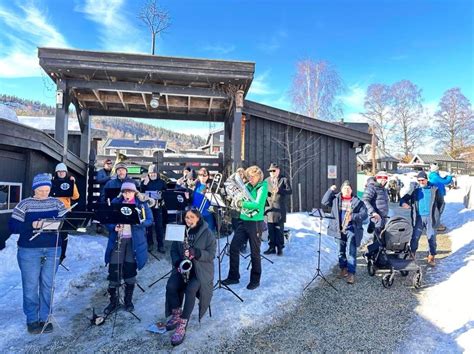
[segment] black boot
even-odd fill
[[[124,298],[125,310],[130,312],[134,311],[134,306],[132,302],[132,298],[135,285],[136,284],[130,284],[126,283],[125,286],[125,296]]]
[[[275,254],[276,252],[275,247],[271,246],[267,249],[267,250],[263,252],[264,255]]]
[[[108,292],[110,296],[110,302],[108,305],[104,310],[104,314],[107,315],[108,315],[116,310],[119,306],[119,299],[117,295],[117,288],[115,287],[111,288],[108,288]]]

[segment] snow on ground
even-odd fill
[[[252,292],[246,289],[249,279],[249,273],[246,269],[249,260],[241,258],[241,283],[230,287],[244,299],[243,303],[227,290],[217,288],[212,299],[212,318],[205,314],[199,326],[197,315],[197,304],[191,318],[185,342],[178,348],[182,350],[194,350],[208,348],[224,336],[233,338],[242,328],[267,324],[274,318],[276,313],[281,314],[295,306],[305,286],[312,278],[316,269],[319,222],[314,218],[302,213],[289,215],[287,224],[291,231],[291,242],[285,247],[283,258],[273,255],[269,256],[274,265],[263,258],[261,286]],[[60,268],[57,278],[54,315],[61,329],[55,329],[52,335],[32,336],[26,333],[25,318],[22,311],[22,297],[20,273],[16,261],[16,239],[13,235],[8,241],[7,247],[0,255],[3,262],[9,266],[0,269],[0,291],[3,295],[0,307],[0,312],[5,319],[11,319],[0,340],[0,351],[11,350],[17,351],[35,347],[39,344],[46,345],[53,339],[61,340],[70,335],[77,337],[87,328],[88,322],[86,316],[90,315],[91,307],[101,310],[107,303],[107,298],[102,296],[107,285],[106,278],[107,272],[103,264],[103,255],[106,241],[104,237],[81,236],[73,236],[68,247],[68,257],[64,263],[70,268],[70,273]],[[149,333],[144,330],[155,321],[164,319],[165,280],[149,288],[149,284],[170,270],[170,263],[166,260],[157,261],[151,258],[149,263],[139,274],[138,281],[145,289],[145,294],[137,289],[134,296],[135,312],[143,321],[138,323],[128,313],[120,312],[117,317],[116,337],[121,341],[137,338],[151,340],[156,336],[164,336]],[[88,329],[82,340],[78,340],[71,349],[88,351],[92,348],[103,348],[110,339],[112,322],[110,318],[104,326]],[[321,268],[323,273],[327,274],[337,261],[336,251],[337,246],[333,238],[322,235]],[[226,278],[228,270],[228,257],[224,257],[222,264],[222,279]],[[225,244],[226,239],[222,238],[220,244],[222,248]],[[218,278],[218,269],[216,260],[216,279]],[[267,249],[264,243],[262,251]],[[312,284],[318,284],[319,278]]]
[[[474,278],[474,210],[468,210],[464,208],[462,202],[464,194],[463,186],[467,177],[459,180],[460,189],[448,191],[445,199],[447,206],[442,216],[442,222],[446,227],[452,243],[452,254],[438,263],[436,267],[427,273],[424,282],[427,286],[420,294],[419,305],[415,310],[418,315],[408,331],[414,334],[406,344],[406,351],[422,351],[451,352],[455,350],[453,344],[467,352],[474,352],[474,317],[473,292],[474,288],[471,282]],[[432,334],[441,332],[447,335],[442,339]],[[439,330],[433,331],[432,326]]]
[[[143,321],[137,322],[129,313],[118,312],[114,340],[110,339],[113,320],[109,318],[104,326],[88,328],[88,319],[92,306],[100,311],[107,305],[107,298],[103,294],[107,286],[107,271],[103,263],[106,238],[94,236],[74,236],[70,238],[70,245],[65,263],[70,269],[70,273],[60,268],[57,277],[54,315],[61,328],[55,327],[53,334],[38,336],[27,335],[22,305],[21,279],[16,259],[16,237],[12,236],[7,243],[7,248],[0,252],[1,266],[0,271],[0,313],[4,324],[0,344],[0,352],[15,352],[42,348],[90,352],[100,350],[106,351],[129,350],[133,348],[170,349],[169,334],[160,335],[146,332],[146,328],[152,323],[164,319],[165,279],[152,287],[147,286],[170,270],[169,260],[157,261],[150,257],[149,264],[139,273],[138,281],[146,292],[136,291],[134,296],[135,312]],[[249,292],[245,288],[249,280],[248,259],[241,258],[241,283],[230,287],[245,300],[243,304],[227,290],[219,289],[215,290],[212,302],[212,318],[206,314],[199,325],[197,318],[197,305],[189,323],[186,339],[177,349],[181,351],[193,351],[212,350],[222,337],[233,338],[244,328],[263,326],[274,321],[297,306],[304,287],[313,277],[316,267],[319,224],[316,219],[302,213],[288,215],[287,227],[291,229],[291,242],[284,248],[284,257],[268,256],[275,264],[262,260],[262,271],[261,287]],[[447,227],[452,241],[453,255],[440,261],[434,270],[428,271],[424,283],[428,285],[420,292],[420,303],[416,310],[417,314],[408,331],[413,334],[401,352],[434,350],[443,351],[454,351],[453,346],[474,352],[474,307],[472,303],[472,287],[469,283],[474,275],[473,235],[474,225],[474,211],[463,209],[462,200],[463,193],[460,189],[448,192],[446,209],[442,221]],[[337,245],[333,238],[326,236],[323,226],[321,264],[322,274],[328,274],[337,262]],[[226,278],[228,269],[228,257],[224,257],[222,264],[222,279]],[[220,243],[221,248],[226,244],[224,237]],[[448,335],[439,338],[440,331]],[[217,259],[215,280],[218,278]],[[318,286],[319,278],[311,285]],[[432,331],[435,326],[439,331]]]

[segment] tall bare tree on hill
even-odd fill
[[[149,30],[151,34],[152,43],[151,50],[151,54],[154,55],[155,51],[156,37],[165,31],[171,24],[171,17],[167,11],[159,7],[158,0],[147,0],[140,11],[138,17],[146,26]]]
[[[331,120],[341,118],[343,114],[341,102],[337,98],[344,90],[343,82],[338,73],[331,64],[325,61],[314,61],[310,59],[300,61],[296,63],[296,72],[293,79],[293,83],[290,92],[295,112],[318,119]]]
[[[405,157],[411,155],[417,146],[421,145],[423,136],[428,128],[421,126],[420,121],[423,115],[421,90],[409,80],[402,80],[392,85],[391,90],[391,94],[393,101],[392,107],[393,117],[396,128],[394,131],[394,138],[401,143],[403,152]]]
[[[377,141],[383,150],[388,150],[388,144],[389,136],[393,128],[393,117],[391,113],[391,107],[392,99],[390,86],[383,84],[372,84],[367,88],[367,92],[364,101],[365,112],[361,113],[367,120],[373,132],[377,138]]]
[[[435,125],[432,132],[432,136],[440,143],[439,146],[453,158],[457,158],[459,153],[468,145],[474,143],[474,117],[470,101],[464,96],[459,88],[452,88],[445,92],[439,103],[439,109],[435,114]]]

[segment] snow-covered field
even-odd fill
[[[40,350],[55,341],[61,342],[61,348],[73,351],[113,350],[110,337],[113,322],[110,318],[104,326],[88,328],[88,317],[93,306],[100,312],[107,303],[107,298],[102,296],[107,286],[106,277],[107,271],[102,261],[107,238],[96,236],[70,236],[68,256],[65,262],[70,271],[60,268],[57,275],[54,316],[57,324],[53,333],[40,336],[29,335],[26,331],[25,318],[22,309],[21,279],[16,259],[16,235],[8,240],[6,249],[0,252],[0,316],[4,325],[0,339],[0,352],[15,352],[27,350]],[[241,259],[241,282],[231,288],[244,299],[243,303],[224,289],[215,290],[212,301],[212,317],[206,315],[199,324],[197,318],[197,305],[192,315],[185,342],[177,349],[194,351],[209,350],[223,337],[232,338],[243,328],[264,325],[276,320],[276,315],[288,313],[297,305],[304,287],[312,278],[316,269],[318,232],[317,220],[303,213],[288,215],[287,225],[292,231],[291,241],[284,250],[284,257],[270,256],[274,264],[262,260],[263,273],[260,287],[252,292],[245,289],[249,279],[249,273],[246,269],[249,260]],[[452,343],[467,351],[474,351],[474,307],[472,303],[473,288],[469,283],[474,277],[474,211],[464,210],[462,206],[463,191],[460,189],[448,192],[446,210],[443,216],[443,223],[447,226],[452,241],[453,255],[439,262],[436,268],[428,273],[424,283],[429,284],[420,293],[420,302],[412,327],[406,330],[413,334],[403,351],[453,350]],[[164,299],[166,282],[162,281],[149,289],[149,284],[169,271],[171,264],[166,260],[157,261],[150,257],[149,264],[139,273],[138,280],[146,293],[137,289],[134,296],[135,312],[143,321],[138,322],[128,313],[118,312],[114,339],[118,342],[135,341],[141,342],[167,339],[169,334],[159,335],[146,332],[148,325],[155,321],[164,320]],[[321,266],[323,274],[328,274],[337,262],[337,245],[333,239],[323,234]],[[434,326],[447,335],[440,338],[432,335],[429,326]],[[224,257],[221,276],[226,277],[228,268],[228,257]],[[221,248],[225,243],[225,237],[221,242]],[[318,280],[311,286],[318,286]],[[216,280],[218,272],[216,260]]]

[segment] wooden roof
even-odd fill
[[[244,105],[243,112],[280,123],[315,132],[324,135],[352,142],[356,144],[366,144],[371,142],[371,135],[365,132],[355,129],[350,128],[342,124],[335,122],[329,122],[305,116],[295,113],[268,106],[247,100],[245,100]]]
[[[235,92],[242,89],[246,95],[254,76],[255,63],[248,62],[183,58],[146,55],[49,48],[38,48],[38,54],[40,65],[53,81],[62,83],[69,90],[72,102],[76,105],[76,109],[88,109],[91,115],[214,121],[223,121],[232,109]],[[153,109],[149,103],[153,95],[159,96],[159,108]]]

